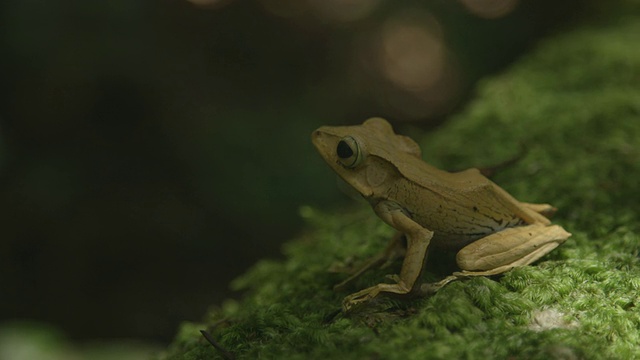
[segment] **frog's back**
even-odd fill
[[[419,186],[426,189],[431,189],[434,191],[440,191],[444,193],[451,193],[455,194],[460,193],[477,193],[491,192],[496,185],[491,181],[480,173],[478,169],[472,168],[462,171],[453,173],[439,169],[423,161],[422,159],[415,158],[395,164],[397,169],[403,178],[407,179]]]
[[[411,175],[404,173],[404,183],[397,184],[404,189],[409,189],[414,196],[409,196],[405,199],[393,199],[405,205],[407,211],[414,220],[434,232],[433,243],[438,246],[456,249],[476,240],[509,227],[521,225],[527,222],[519,213],[518,201],[481,174],[477,169],[471,169],[456,173],[449,173],[432,167],[425,163],[421,162],[429,167],[428,171],[421,171]]]

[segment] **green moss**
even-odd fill
[[[331,358],[437,359],[522,358],[532,359],[617,358],[637,358],[640,347],[640,224],[639,214],[640,142],[640,49],[637,45],[640,19],[631,18],[601,28],[577,30],[544,42],[538,49],[502,75],[480,84],[477,99],[461,114],[421,142],[427,162],[449,169],[500,162],[516,153],[523,144],[527,150],[523,159],[497,176],[496,181],[522,201],[549,202],[561,209],[554,220],[573,233],[573,238],[532,266],[517,268],[500,277],[478,278],[452,283],[430,298],[404,302],[385,298],[366,311],[347,318],[335,314],[345,293],[334,293],[330,287],[345,276],[327,271],[357,262],[380,250],[393,232],[364,207],[337,213],[322,213],[306,207],[300,211],[310,231],[284,246],[285,261],[262,261],[232,285],[248,292],[241,302],[230,301],[211,311],[203,324],[186,323],[161,359],[207,359],[221,355],[199,335],[198,329],[207,328],[224,348],[242,358],[288,359]],[[387,273],[398,272],[399,262],[387,269],[372,271],[357,281],[352,290],[375,284]],[[429,273],[434,278],[445,274]]]

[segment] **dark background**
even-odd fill
[[[392,1],[388,0],[136,1],[43,1],[5,0],[1,6],[0,182],[0,320],[31,319],[53,323],[75,338],[132,337],[168,341],[181,321],[201,318],[207,307],[229,297],[228,282],[261,257],[279,257],[279,246],[302,228],[298,207],[304,204],[328,208],[346,200],[338,191],[332,174],[315,153],[309,142],[310,132],[319,125],[359,123],[370,116],[386,116],[405,134],[431,129],[464,105],[476,81],[507,66],[543,36],[560,29],[591,10],[585,2],[490,0]]]

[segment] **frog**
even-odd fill
[[[356,278],[374,266],[403,257],[399,274],[389,276],[393,282],[382,282],[346,296],[342,303],[343,312],[348,312],[369,303],[380,296],[411,297],[433,294],[452,281],[477,276],[490,276],[502,274],[516,267],[527,266],[552,251],[572,235],[561,226],[551,223],[550,217],[557,209],[550,204],[521,202],[484,175],[476,168],[455,172],[444,171],[423,161],[421,147],[409,137],[395,133],[390,123],[381,117],[366,119],[361,125],[339,126],[323,126],[312,132],[312,142],[319,154],[334,172],[368,202],[377,216],[397,231],[386,248],[368,261],[350,277],[335,286],[336,290],[343,289]],[[423,283],[419,281],[427,263],[427,254],[433,251],[449,251],[455,253],[455,261],[459,270],[435,283]]]

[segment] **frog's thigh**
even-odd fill
[[[456,259],[459,266],[467,276],[479,276],[500,274],[514,267],[527,265],[537,260],[554,249],[571,235],[558,225],[533,224],[503,230],[476,241],[461,249],[457,255]]]

